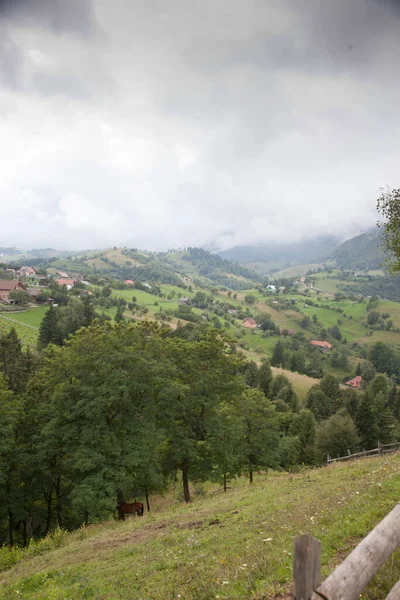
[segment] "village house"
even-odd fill
[[[124,283],[128,285],[134,285],[134,281],[129,279],[125,280],[124,279]]]
[[[321,349],[324,353],[329,352],[332,347],[332,346],[329,342],[325,341],[312,340],[314,341],[310,341],[310,344]]]
[[[230,309],[229,308],[228,313],[235,316],[237,314],[237,310],[235,309]]]
[[[178,299],[178,303],[181,304],[187,304],[187,303],[189,300],[189,298],[187,297],[182,297]]]
[[[15,273],[20,277],[31,276],[36,275],[36,270],[32,267],[27,266],[23,266]]]
[[[26,291],[26,287],[20,282],[15,280],[0,280],[0,302],[11,302],[9,297],[11,292],[16,291]]]
[[[245,318],[242,323],[244,327],[253,329],[257,327],[257,325],[256,321],[252,318]]]
[[[74,284],[78,281],[75,279],[68,279],[65,278],[61,279],[57,279],[56,282],[59,286],[66,286],[68,291],[69,290],[74,286]]]
[[[363,381],[362,376],[357,376],[346,382],[344,384],[355,389],[361,389]]]
[[[274,285],[268,285],[266,289],[268,289],[266,290],[272,293],[276,293],[276,286]]]

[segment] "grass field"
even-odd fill
[[[318,263],[313,263],[311,264],[307,264],[294,266],[283,269],[277,272],[270,275],[270,279],[286,278],[299,277],[305,276],[306,273],[311,270],[315,270],[323,266]]]
[[[38,330],[33,329],[21,323],[16,323],[10,320],[11,318],[13,319],[15,315],[11,317],[8,312],[6,317],[0,313],[0,334],[3,334],[9,331],[11,327],[15,327],[16,331],[24,346],[28,346],[32,347],[36,346],[37,342],[38,334]]]
[[[47,306],[36,306],[23,312],[8,313],[4,316],[8,316],[11,318],[21,322],[21,323],[33,326],[39,328],[45,313],[49,307]]]
[[[353,319],[351,320],[346,318],[341,314],[329,309],[321,307],[311,306],[307,308],[302,307],[303,312],[311,318],[315,314],[317,315],[318,319],[326,329],[337,323],[338,319],[343,322],[339,326],[343,336],[350,342],[365,336],[368,330],[367,328],[357,321]]]
[[[63,599],[68,600],[94,599],[131,600],[209,600],[218,598],[226,600],[289,598],[292,590],[292,559],[294,537],[309,531],[322,542],[322,577],[327,576],[397,503],[400,492],[400,456],[391,455],[291,474],[287,473],[256,475],[255,482],[251,487],[244,479],[234,482],[226,495],[215,486],[209,486],[188,505],[178,504],[172,493],[154,503],[154,512],[145,514],[143,518],[131,518],[122,523],[112,520],[68,534],[57,533],[41,544],[33,545],[24,553],[2,549],[0,556],[4,568],[15,559],[16,565],[3,571],[0,598],[14,600],[18,598],[41,600]],[[400,553],[396,552],[360,597],[364,600],[377,600],[385,597],[397,580],[400,567]]]

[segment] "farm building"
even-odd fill
[[[0,301],[5,302],[10,302],[9,296],[12,291],[25,291],[26,287],[20,282],[15,280],[0,280]]]
[[[71,279],[63,278],[61,279],[57,279],[56,281],[59,286],[64,286],[64,284],[67,288],[67,290],[70,290],[74,285],[77,281],[76,279]]]
[[[252,318],[245,318],[242,323],[244,327],[253,329],[257,327],[257,325],[256,321]]]
[[[316,347],[318,347],[324,352],[328,352],[332,347],[332,346],[329,342],[325,341],[324,341],[312,340],[314,341],[310,341],[310,344]]]
[[[124,283],[130,285],[134,285],[134,281],[129,279],[125,280],[124,279]]]
[[[363,381],[362,376],[357,376],[346,382],[344,384],[355,389],[361,389]]]

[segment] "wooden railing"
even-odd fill
[[[342,457],[332,458],[328,453],[327,460],[327,465],[335,462],[341,462],[351,460],[364,458],[369,457],[375,455],[382,455],[388,453],[393,452],[400,449],[400,444],[399,442],[388,444],[382,444],[378,441],[378,447],[374,449],[360,452],[352,454],[348,450],[348,455]]]
[[[360,543],[350,554],[322,584],[321,581],[321,543],[309,534],[296,537],[295,543],[293,572],[295,600],[356,600],[372,578],[383,564],[400,545],[400,502]],[[400,580],[391,590],[385,600],[400,600]]]

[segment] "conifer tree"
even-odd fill
[[[38,343],[38,347],[40,350],[45,348],[49,344],[51,343],[59,345],[61,344],[60,333],[58,323],[58,312],[56,308],[52,305],[46,312],[41,323],[39,331]]]

